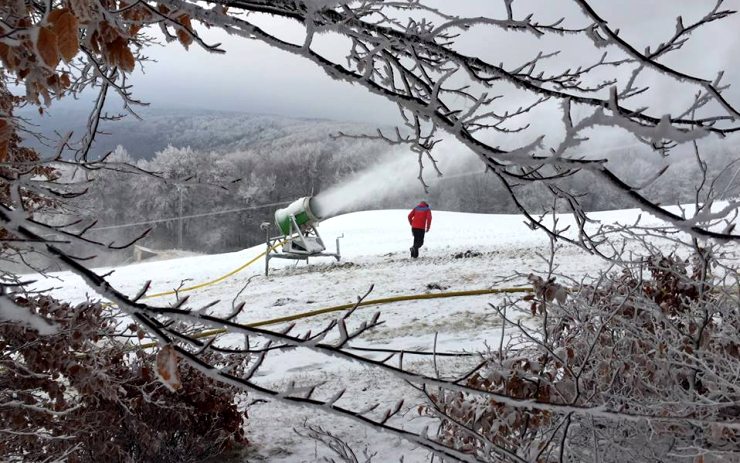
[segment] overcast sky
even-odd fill
[[[178,43],[146,48],[145,54],[156,61],[137,68],[132,78],[136,97],[150,103],[153,109],[205,109],[366,122],[381,125],[401,124],[396,105],[356,85],[331,80],[322,70],[309,61],[272,48],[257,41],[227,35],[220,30],[195,26],[209,43],[222,43],[225,54],[208,53],[193,45],[188,52]],[[549,62],[550,69],[564,70],[569,67],[591,64],[601,53],[585,37],[536,39],[527,34],[480,27],[466,32],[458,41],[457,47],[466,54],[480,56],[494,63],[502,62],[510,68],[531,58],[540,50],[547,52],[560,50],[561,54]],[[681,14],[688,25],[704,14],[715,4],[713,0],[593,0],[591,4],[621,35],[640,49],[647,45],[654,46],[674,32],[676,17]],[[726,71],[724,82],[733,84],[725,95],[736,107],[740,105],[740,65],[737,58],[740,47],[740,15],[736,14],[724,20],[709,24],[694,34],[684,49],[669,55],[663,62],[683,72],[712,79],[721,69]],[[631,106],[650,105],[652,114],[659,115],[684,109],[697,89],[678,86],[671,80],[653,73],[645,82],[652,87],[645,101],[632,101]],[[572,0],[514,0],[514,10],[517,18],[533,12],[536,20],[546,23],[564,17],[567,27],[582,27],[589,23]],[[536,135],[546,134],[548,142],[557,142],[551,135],[560,130],[558,104],[552,103],[524,121],[532,124],[531,130],[495,143],[507,149],[531,142]],[[469,16],[505,17],[503,0],[431,0],[448,12]],[[250,18],[287,41],[301,42],[303,36],[299,27],[288,21],[253,14]],[[586,146],[593,152],[636,143],[634,139],[619,131],[605,130],[592,138],[595,146]],[[331,35],[322,35],[315,45],[323,52],[342,57],[345,51],[342,41]],[[53,104],[50,114],[54,117],[54,108],[74,106],[87,109],[89,103],[67,99]],[[740,10],[740,0],[725,0],[723,9]],[[625,67],[616,77],[626,79],[631,68]],[[113,97],[109,109],[119,111],[121,106]],[[515,100],[506,107],[514,107],[527,102]],[[733,144],[739,135],[728,140]],[[576,108],[583,115],[586,109]]]
[[[156,107],[186,106],[345,120],[358,120],[392,124],[396,119],[396,106],[379,97],[372,95],[361,87],[332,81],[319,68],[308,61],[271,48],[259,42],[231,36],[212,29],[203,33],[209,42],[221,42],[228,53],[221,55],[208,53],[194,46],[187,52],[177,43],[148,49],[146,54],[158,62],[146,65],[145,75],[135,74],[136,94]],[[642,47],[672,33],[677,15],[684,15],[687,22],[713,5],[715,0],[594,0],[593,4],[600,14],[621,30],[622,35]],[[727,71],[725,82],[737,82],[736,87],[740,87],[740,66],[736,57],[740,38],[740,17],[736,16],[707,26],[693,37],[687,46],[666,61],[683,71],[712,78],[720,68]],[[487,28],[470,32],[460,42],[465,51],[487,55],[497,62],[529,56],[535,46],[549,51],[558,47],[554,42],[542,40],[527,44],[528,37],[523,34],[493,32]],[[566,16],[568,25],[579,26],[585,23],[571,0],[518,0],[514,3],[515,11],[522,13],[530,11],[543,20]],[[501,15],[503,2],[489,0],[462,0],[453,4],[470,15]],[[298,37],[295,28],[284,22],[261,17],[262,25],[287,37]],[[554,63],[564,67],[580,53],[579,48],[570,46]],[[740,0],[727,0],[723,8],[740,9]],[[739,105],[740,88],[736,88],[728,95]],[[659,87],[657,94],[671,99],[670,88],[662,93]],[[442,2],[448,10],[452,2]]]
[[[135,77],[137,95],[155,105],[178,106],[182,105],[197,107],[305,117],[377,122],[382,123],[396,117],[396,105],[371,95],[363,88],[333,81],[319,68],[309,61],[272,48],[260,42],[227,35],[221,30],[202,30],[207,43],[221,43],[226,54],[209,53],[194,45],[187,51],[178,43],[172,43],[164,47],[151,47],[146,54],[158,62],[146,64],[144,76],[138,73]],[[261,22],[271,30],[298,40],[294,27],[285,22],[262,17]]]
[[[252,113],[367,122],[380,125],[401,124],[396,105],[356,85],[333,81],[320,69],[309,61],[271,48],[259,42],[226,35],[222,30],[208,30],[195,24],[208,43],[221,43],[227,54],[209,54],[195,45],[187,52],[179,43],[147,48],[146,54],[157,61],[137,70],[133,76],[135,96],[160,109],[184,108],[238,111]],[[592,5],[621,35],[640,49],[648,45],[654,46],[674,32],[676,15],[683,15],[685,24],[690,24],[716,4],[714,0],[592,0]],[[464,53],[483,57],[494,63],[503,62],[510,67],[533,57],[539,49],[545,52],[561,50],[561,55],[551,61],[553,68],[561,70],[579,64],[590,64],[599,53],[586,38],[562,39],[553,36],[539,41],[528,34],[474,27],[460,38],[458,46]],[[695,33],[684,49],[670,55],[663,62],[683,72],[711,79],[721,70],[726,70],[725,82],[734,86],[724,95],[736,107],[740,106],[740,65],[737,58],[740,47],[740,14],[708,25]],[[582,27],[590,23],[581,14],[573,0],[514,0],[515,15],[520,18],[531,12],[539,22],[553,21],[565,16],[568,27]],[[652,88],[648,98],[652,113],[659,116],[683,108],[696,89],[677,88],[669,79],[656,75],[649,82]],[[622,131],[605,129],[599,134],[588,133],[591,139],[577,154],[609,157],[625,148],[650,151]],[[448,11],[453,7],[466,16],[504,17],[503,0],[433,0]],[[546,142],[557,143],[559,139],[548,136],[561,128],[557,104],[531,118],[534,135],[548,134]],[[279,34],[281,38],[301,42],[300,29],[290,23],[262,15],[259,26]],[[471,162],[476,161],[473,154],[449,139],[436,148],[435,154],[442,162],[446,156],[466,156]],[[524,133],[493,141],[504,149],[520,146],[535,139],[532,133]],[[336,53],[343,51],[340,41],[328,34],[319,40],[323,52]],[[713,137],[706,142],[712,146],[736,146],[739,135],[723,140]],[[84,102],[67,99],[60,104],[55,102],[51,112],[53,118],[54,107],[74,105],[89,108]],[[726,0],[723,9],[740,10],[740,0]],[[109,109],[118,111],[121,105],[114,100]],[[630,70],[626,68],[618,77],[625,77]],[[631,107],[644,102],[632,102]],[[678,149],[690,149],[687,144]]]

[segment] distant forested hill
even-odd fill
[[[389,208],[411,208],[422,196],[437,210],[486,213],[515,213],[517,209],[493,174],[483,172],[483,164],[464,147],[446,146],[436,154],[446,175],[438,180],[429,168],[424,175],[431,187],[426,195],[416,177],[418,173],[417,157],[407,149],[395,148],[376,140],[336,137],[337,132],[375,134],[376,127],[371,124],[204,110],[143,109],[141,121],[131,118],[102,125],[111,134],[98,137],[94,154],[114,152],[110,159],[136,165],[142,169],[157,173],[164,180],[106,170],[88,173],[94,181],[88,194],[78,200],[78,213],[105,227],[152,221],[156,223],[100,231],[96,237],[106,242],[115,237],[124,241],[152,225],[153,229],[143,244],[157,248],[180,247],[197,252],[216,252],[252,246],[265,238],[259,223],[270,221],[276,206],[263,206],[325,191],[335,185],[346,185],[339,195],[357,199],[342,211]],[[692,150],[675,150],[668,160],[644,147],[626,148],[611,153],[609,166],[646,187],[640,192],[665,204],[694,201],[694,185],[701,183]],[[593,178],[583,173],[558,180],[554,185],[585,196],[580,201],[586,210],[621,209],[632,205],[610,189],[593,190]],[[35,118],[40,132],[49,135],[70,130],[80,134],[88,114],[59,108],[48,117]],[[518,199],[536,210],[552,206],[551,196],[542,183],[533,187],[522,182]],[[718,175],[738,153],[732,151],[714,152],[708,150],[704,153],[708,179]],[[725,198],[740,195],[738,165],[724,171],[716,186]],[[654,183],[649,177],[670,162],[670,168]],[[210,213],[236,210],[240,212],[215,215]],[[180,223],[177,216],[194,216]]]
[[[141,120],[128,116],[121,120],[102,122],[100,128],[107,134],[99,135],[91,154],[96,157],[122,146],[133,159],[152,159],[156,153],[171,145],[175,147],[189,147],[196,151],[233,152],[255,147],[271,145],[281,139],[284,145],[293,142],[317,141],[325,139],[341,130],[353,132],[374,131],[375,127],[368,124],[315,119],[294,118],[272,115],[261,115],[235,112],[191,109],[144,108],[137,110]],[[50,138],[56,133],[62,134],[72,131],[78,139],[84,132],[89,113],[81,110],[52,106],[51,110],[42,117],[28,113],[23,116],[30,117],[40,133]],[[29,145],[40,148],[38,142],[29,137]]]

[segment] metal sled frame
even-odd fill
[[[339,240],[345,235],[342,235],[336,238],[336,252],[332,253],[324,252],[325,248],[323,241],[318,231],[314,225],[304,225],[302,229],[297,223],[294,215],[290,214],[291,225],[289,234],[275,237],[270,237],[270,228],[272,224],[268,222],[261,223],[261,227],[266,233],[265,276],[269,275],[269,261],[273,258],[295,260],[304,260],[308,265],[309,257],[334,257],[338,262],[341,258]],[[315,237],[318,243],[322,246],[323,250],[319,252],[310,252],[306,238]],[[290,247],[290,251],[285,249],[293,242],[299,243],[303,250],[301,250]],[[282,252],[277,250],[278,246],[282,248]]]

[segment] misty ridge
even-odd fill
[[[178,249],[201,253],[214,253],[238,250],[264,242],[261,222],[270,222],[279,204],[304,196],[320,194],[331,207],[331,215],[370,209],[408,209],[423,198],[437,210],[482,213],[517,213],[517,209],[493,173],[485,172],[482,163],[464,147],[445,140],[433,154],[443,175],[439,177],[427,160],[423,174],[428,192],[419,180],[418,156],[403,147],[393,147],[379,140],[335,136],[340,132],[348,134],[374,134],[378,128],[371,124],[217,111],[146,109],[140,121],[132,118],[107,123],[102,129],[112,135],[100,135],[96,141],[95,156],[112,150],[109,160],[127,163],[160,175],[163,180],[113,171],[95,171],[89,193],[76,201],[72,213],[98,222],[99,236],[124,242],[151,227],[150,234],[138,244],[156,249]],[[631,145],[593,154],[608,158],[612,169],[636,180],[634,187],[665,205],[693,201],[700,174],[691,146],[674,147],[668,159],[644,147]],[[557,181],[583,194],[584,209],[593,211],[634,207],[622,196],[606,188],[594,192],[591,176],[584,172]],[[727,147],[720,149],[702,146],[710,179],[739,156]],[[552,195],[543,184],[520,185],[520,199],[530,207],[552,207]],[[61,121],[77,121],[84,125],[85,115],[62,112],[39,121],[39,130],[46,135],[74,128],[62,126]],[[717,179],[725,198],[738,196],[737,166],[733,166]],[[131,250],[97,257],[97,265],[120,263],[131,259]],[[654,183],[649,180],[670,160],[670,167]],[[69,217],[59,216],[54,220],[67,221]]]
[[[96,138],[89,157],[97,159],[121,145],[133,159],[151,160],[156,154],[169,146],[180,147],[189,147],[196,151],[214,151],[226,153],[271,143],[277,139],[302,141],[312,136],[311,132],[332,133],[338,130],[359,129],[366,131],[374,130],[375,126],[319,119],[291,118],[278,115],[258,114],[220,110],[181,108],[144,107],[135,109],[140,120],[119,110],[105,110],[108,116],[126,116],[117,120],[102,120],[98,128],[104,133]],[[84,134],[87,130],[88,112],[74,106],[60,104],[46,111],[43,116],[29,110],[21,112],[24,117],[30,119],[39,133],[53,144],[61,133]],[[26,142],[30,147],[39,148],[43,146],[35,137],[28,137]]]

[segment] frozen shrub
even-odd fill
[[[0,323],[0,406],[2,410],[0,417],[0,454],[6,458],[27,461],[46,461],[51,457],[77,462],[111,461],[146,462],[194,462],[218,455],[231,448],[247,444],[242,425],[247,415],[236,406],[236,389],[215,382],[183,363],[178,366],[181,387],[173,393],[159,381],[155,373],[155,353],[141,350],[133,352],[116,335],[137,335],[129,328],[116,331],[118,327],[100,303],[89,303],[74,307],[47,297],[15,298],[15,303],[57,323],[57,334],[43,336],[19,324]],[[224,362],[228,359],[210,358],[214,362]]]
[[[700,252],[691,262],[672,255],[654,255],[637,265],[624,267],[621,273],[604,276],[596,283],[575,288],[568,297],[556,303],[543,286],[534,298],[544,334],[520,326],[521,336],[491,354],[485,367],[465,380],[468,387],[532,401],[533,407],[509,404],[477,394],[440,390],[421,411],[442,417],[441,438],[448,445],[482,457],[506,460],[511,454],[538,461],[557,460],[561,452],[578,461],[590,461],[597,452],[601,461],[714,461],[740,452],[740,434],[733,424],[740,420],[740,391],[737,387],[737,369],[740,364],[740,306],[735,279],[713,277],[710,271],[717,262]]]

